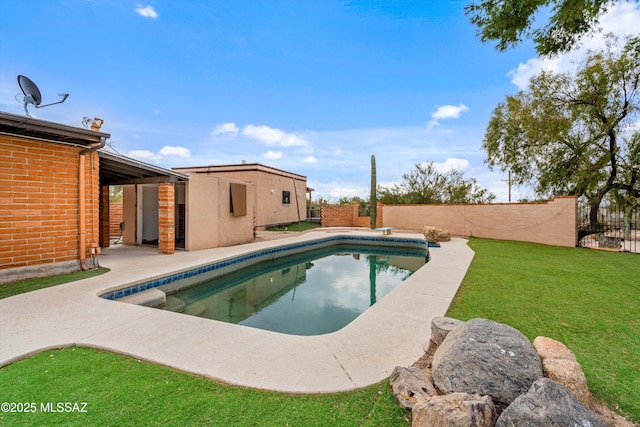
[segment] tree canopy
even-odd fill
[[[403,175],[403,182],[389,187],[378,186],[379,200],[386,204],[437,204],[460,203],[487,203],[495,199],[495,195],[486,190],[479,187],[475,179],[465,180],[462,172],[453,169],[444,173],[438,171],[434,164],[428,163],[416,164],[413,170]]]
[[[470,16],[470,20],[478,29],[477,34],[483,42],[495,41],[497,50],[503,51],[520,43],[526,38],[530,38],[535,42],[538,53],[542,55],[553,55],[568,51],[577,46],[581,37],[593,30],[597,25],[598,16],[605,12],[609,6],[619,2],[615,0],[482,0],[465,7],[466,14]],[[536,16],[550,9],[550,17],[545,26],[534,28]]]
[[[543,72],[530,80],[528,90],[509,96],[494,109],[487,128],[483,144],[489,166],[511,171],[515,184],[532,184],[537,192],[541,196],[564,195],[586,196],[592,204],[592,212],[610,191],[615,190],[616,194],[635,199],[640,198],[640,128],[638,120],[640,115],[640,38],[627,39],[625,46],[620,46],[615,38],[610,38],[607,47],[601,51],[590,53],[575,74]]]

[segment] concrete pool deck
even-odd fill
[[[371,231],[318,229],[301,235],[228,247],[189,252],[180,251],[170,256],[158,254],[156,248],[113,246],[104,250],[100,258],[101,265],[112,270],[106,274],[0,300],[0,367],[45,350],[73,346],[84,346],[108,350],[211,378],[226,383],[261,389],[303,393],[348,391],[374,384],[389,376],[396,365],[409,366],[421,356],[429,340],[431,319],[445,314],[474,256],[465,239],[454,239],[438,248],[431,248],[431,261],[343,329],[330,334],[315,336],[293,336],[100,298],[99,295],[129,283],[200,265],[248,251],[326,237],[328,233],[344,233],[379,237],[380,233]],[[417,234],[394,233],[390,237],[421,237]]]

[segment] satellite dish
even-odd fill
[[[63,103],[67,98],[70,94],[58,94],[63,98],[60,101],[44,105],[41,105],[42,100],[42,96],[40,91],[36,84],[31,80],[27,77],[23,75],[20,75],[16,78],[18,79],[18,83],[24,95],[23,102],[25,113],[28,117],[31,117],[28,111],[27,106],[29,104],[33,104],[36,108],[40,108],[52,105]]]

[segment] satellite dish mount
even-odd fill
[[[43,105],[41,105],[42,99],[41,93],[36,84],[27,77],[23,75],[17,76],[18,83],[24,95],[23,101],[26,116],[31,117],[27,109],[28,104],[32,104],[37,108],[41,108],[62,103],[66,100],[69,94],[63,93],[58,95],[62,97],[60,101]]]

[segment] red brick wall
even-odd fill
[[[353,205],[343,206],[321,206],[321,222],[323,227],[370,227],[370,216],[359,216],[360,204],[357,203]],[[379,201],[377,204],[376,227],[381,227],[383,223],[383,204]]]
[[[350,227],[354,226],[353,215],[353,206],[321,206],[321,222],[323,227],[332,227],[343,226]]]
[[[111,203],[109,211],[110,227],[110,238],[118,238],[121,234],[120,223],[124,221],[123,216],[123,206],[122,202],[118,203]]]
[[[78,213],[79,197],[79,154],[82,148],[54,143],[0,135],[0,269],[76,260],[79,258],[79,217]],[[98,154],[85,155],[86,215],[86,232],[85,238],[87,250],[98,243],[98,197],[99,165]]]
[[[158,187],[158,217],[159,239],[158,245],[160,254],[173,254],[175,250],[174,204],[175,195],[173,183],[161,183]]]

